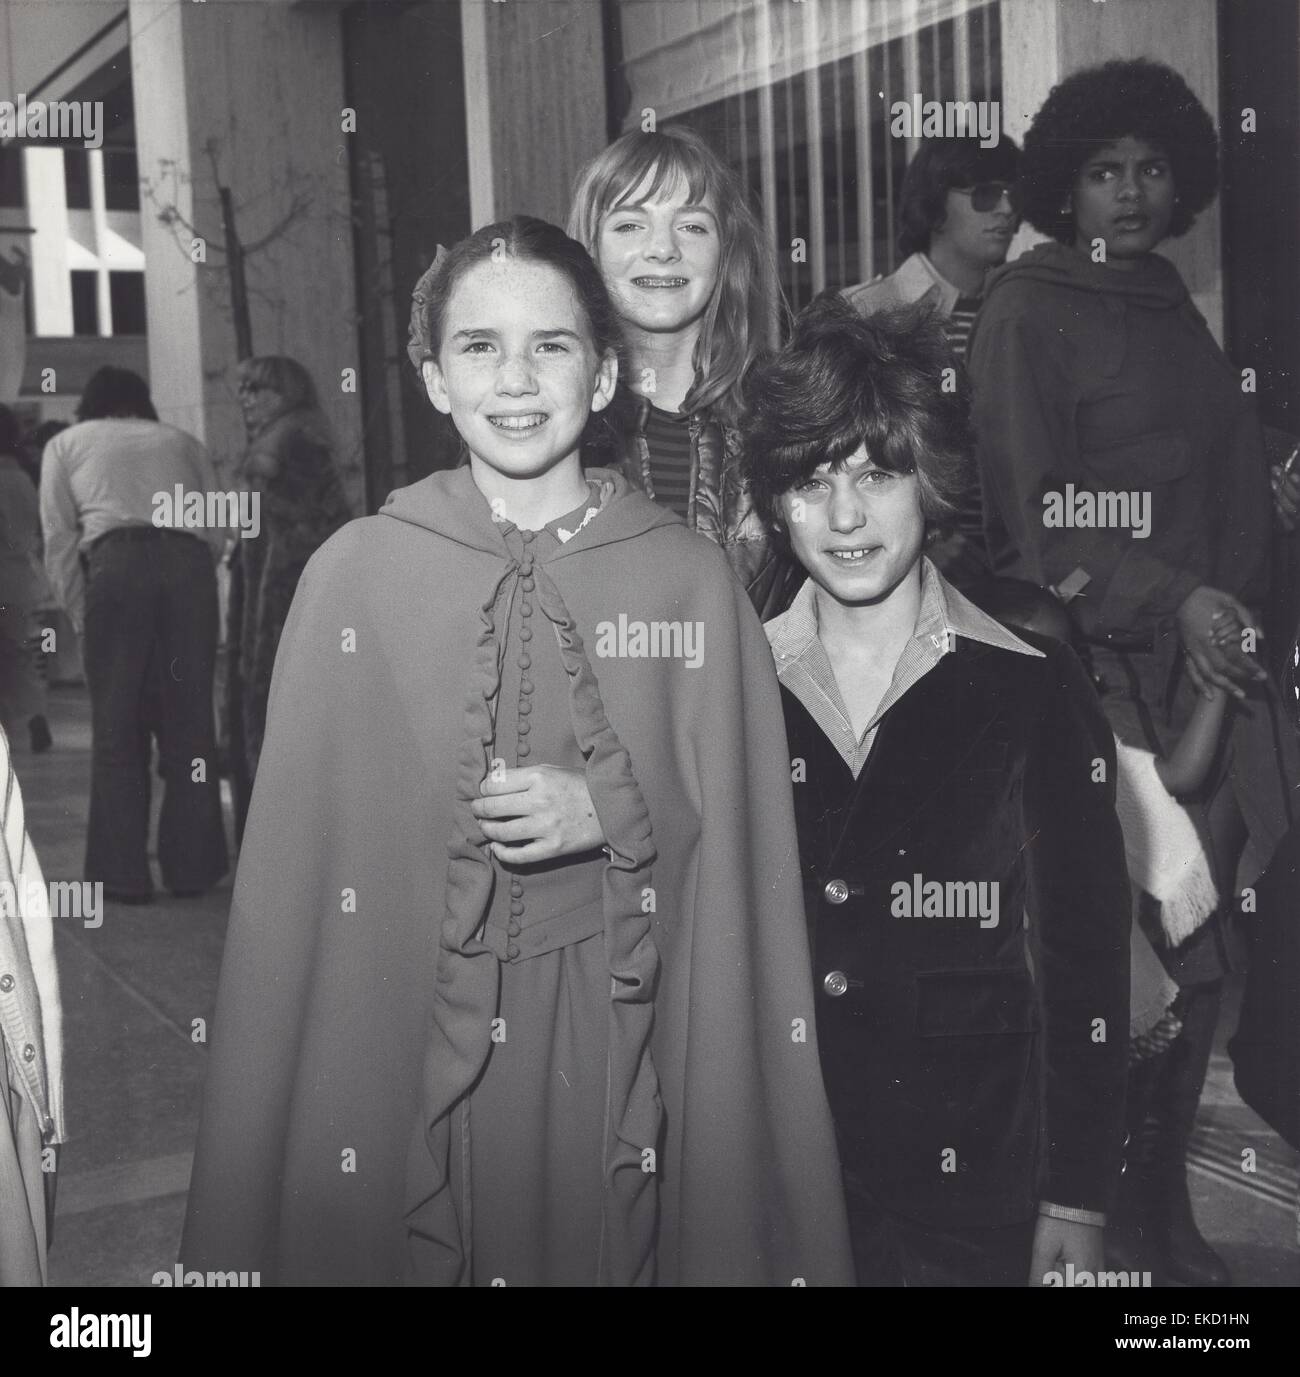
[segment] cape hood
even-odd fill
[[[419,482],[391,493],[379,514],[424,528],[470,549],[511,559],[504,532],[515,529],[510,523],[494,521],[488,501],[474,483],[470,467],[436,472]],[[647,497],[620,474],[594,466],[583,471],[586,477],[612,485],[615,491],[597,521],[587,524],[548,563],[580,550],[587,550],[631,539],[659,526],[682,524],[679,518]]]
[[[1031,282],[1089,294],[1117,298],[1128,304],[1153,310],[1176,310],[1192,306],[1186,285],[1173,264],[1156,254],[1149,254],[1133,270],[1121,270],[1106,264],[1095,263],[1064,244],[1050,242],[1040,244],[994,273],[989,280],[988,295],[1011,283]]]

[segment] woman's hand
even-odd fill
[[[582,771],[546,765],[492,771],[480,786],[483,797],[472,802],[471,808],[496,858],[515,865],[529,864],[598,849],[606,842]]]
[[[1251,614],[1238,600],[1226,592],[1203,585],[1190,593],[1178,610],[1176,617],[1180,638],[1187,655],[1189,676],[1199,692],[1205,693],[1212,688],[1220,688],[1239,699],[1246,697],[1242,685],[1267,679],[1267,673],[1241,647],[1241,631],[1251,625]],[[1263,635],[1256,629],[1256,638]]]

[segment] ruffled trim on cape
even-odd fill
[[[532,565],[537,603],[556,630],[569,690],[574,735],[587,761],[587,783],[612,856],[603,876],[604,941],[611,981],[602,1226],[596,1281],[604,1285],[650,1284],[654,1279],[657,1193],[653,1159],[644,1154],[660,1151],[663,1113],[650,1045],[659,960],[644,902],[655,857],[648,812],[626,751],[606,717],[595,676],[572,617],[542,563]],[[513,557],[483,606],[466,717],[468,731],[460,752],[431,1038],[424,1066],[422,1116],[408,1167],[406,1222],[414,1281],[425,1284],[465,1283],[472,1263],[472,1182],[463,1183],[463,1218],[450,1173],[453,1113],[477,1080],[490,1054],[490,1031],[499,992],[500,962],[479,937],[491,899],[494,871],[486,841],[470,808],[489,766],[494,734],[493,705],[500,689],[503,642],[497,631],[497,612],[504,602],[507,614],[521,570]],[[468,1139],[457,1143],[456,1151],[468,1152]]]

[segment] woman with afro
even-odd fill
[[[1199,697],[1228,696],[1212,772],[1188,801],[1223,895],[1237,894],[1236,871],[1248,835],[1260,870],[1287,828],[1288,788],[1298,775],[1294,738],[1280,719],[1276,692],[1254,654],[1258,613],[1268,591],[1271,499],[1260,425],[1237,373],[1220,350],[1173,265],[1154,251],[1163,241],[1186,232],[1217,191],[1217,136],[1210,117],[1180,76],[1162,64],[1141,59],[1111,62],[1072,74],[1051,91],[1025,139],[1020,171],[1025,218],[1051,238],[994,275],[970,348],[988,548],[995,572],[1033,581],[1066,599],[1088,647],[1103,707],[1120,742],[1167,758],[1185,731]],[[1165,1280],[1204,1285],[1228,1284],[1228,1268],[1198,1232],[1187,1193],[1186,1154],[1214,1035],[1224,974],[1234,967],[1230,900],[1175,946],[1152,920],[1149,932],[1181,992],[1165,1030],[1167,1047],[1131,1049],[1129,1160],[1112,1247],[1129,1239],[1133,1264],[1156,1268]]]

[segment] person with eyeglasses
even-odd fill
[[[864,315],[893,306],[925,302],[943,317],[945,338],[962,359],[989,272],[1004,262],[1019,222],[1016,180],[1019,149],[1013,141],[1004,137],[992,148],[984,148],[975,140],[957,137],[925,140],[908,166],[900,194],[898,247],[905,260],[891,273],[845,289],[842,295]]]
[[[962,362],[989,273],[1004,263],[1019,222],[1017,178],[1019,151],[1015,142],[1005,137],[988,149],[973,138],[925,139],[907,169],[900,194],[898,248],[905,259],[892,273],[843,289],[843,297],[865,316],[890,307],[923,303],[941,316],[945,339]],[[989,575],[984,547],[982,501],[977,478],[973,471],[949,531],[937,534],[926,552],[943,574],[987,610],[998,612],[981,593]]]

